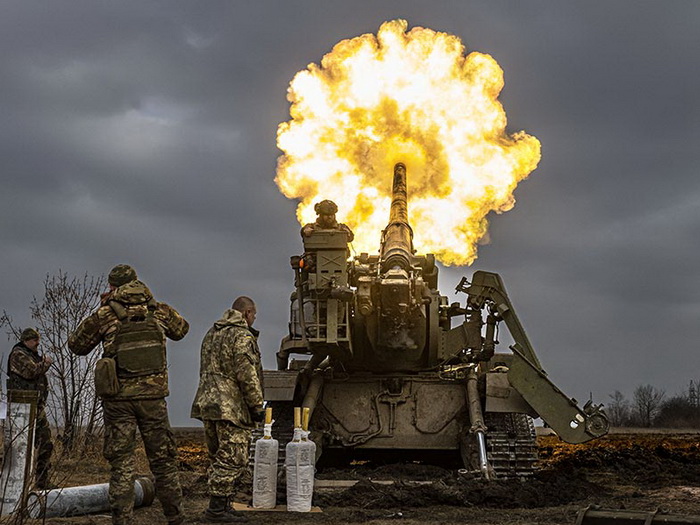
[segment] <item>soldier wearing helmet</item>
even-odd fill
[[[346,231],[348,243],[354,239],[354,234],[348,226],[336,220],[336,215],[338,208],[335,202],[326,199],[315,204],[314,209],[318,216],[315,222],[306,224],[301,231],[301,238],[308,237],[318,230],[329,230]]]
[[[190,325],[175,309],[165,303],[157,302],[148,287],[138,279],[135,271],[130,265],[120,264],[111,269],[108,278],[110,290],[101,296],[101,306],[91,315],[83,320],[68,340],[68,348],[77,355],[86,355],[102,343],[103,356],[97,363],[95,374],[95,387],[102,400],[105,429],[104,457],[110,462],[111,472],[109,496],[113,525],[127,525],[133,523],[134,488],[133,475],[137,426],[144,443],[151,470],[155,478],[156,494],[161,503],[163,512],[169,525],[181,525],[184,521],[181,486],[179,480],[176,444],[170,427],[165,397],[169,394],[165,338],[180,340],[187,334]]]
[[[41,490],[54,488],[49,482],[50,462],[53,447],[50,428],[45,409],[48,393],[48,386],[47,373],[53,361],[51,356],[39,354],[40,333],[31,327],[21,331],[20,340],[13,348],[8,359],[8,373],[7,386],[8,390],[34,390],[38,392],[38,397],[35,424],[35,446],[37,450],[36,487]]]

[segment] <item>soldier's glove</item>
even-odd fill
[[[265,419],[265,411],[266,410],[262,409],[261,410],[253,411],[251,414],[251,418],[254,422],[259,423],[263,422]]]

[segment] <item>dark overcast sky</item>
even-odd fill
[[[449,295],[461,276],[480,268],[501,273],[524,326],[551,378],[568,394],[584,401],[590,392],[603,403],[616,388],[629,396],[636,385],[649,383],[674,395],[699,378],[700,306],[700,109],[700,4],[696,1],[486,1],[418,2],[396,1],[296,2],[4,1],[0,18],[0,305],[22,326],[30,324],[28,302],[41,292],[44,277],[61,269],[73,275],[104,275],[115,263],[130,262],[159,299],[174,305],[191,323],[191,332],[182,342],[170,345],[171,383],[170,409],[173,425],[190,425],[189,406],[196,388],[200,341],[208,328],[238,294],[248,294],[258,301],[261,350],[268,367],[285,332],[292,275],[287,259],[301,250],[293,203],[282,196],[274,185],[277,124],[288,119],[287,85],[296,72],[321,59],[339,40],[377,31],[383,21],[404,17],[411,25],[457,34],[469,49],[492,54],[506,73],[502,98],[512,131],[524,129],[542,142],[542,162],[516,190],[516,208],[491,220],[490,238],[472,268],[451,268],[441,274],[441,290]]]

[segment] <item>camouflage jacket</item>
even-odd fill
[[[39,407],[44,406],[48,395],[48,382],[46,374],[49,367],[38,352],[35,352],[28,348],[21,342],[18,342],[13,348],[8,357],[8,371],[7,388],[15,390],[35,390],[39,391]]]
[[[149,302],[153,303],[153,297],[147,286],[136,279],[118,288],[112,293],[102,299],[102,304],[95,313],[84,319],[68,340],[68,346],[73,353],[80,355],[86,355],[102,342],[104,357],[116,357],[116,349],[112,344],[119,328],[120,322],[113,308],[107,302],[115,301],[124,307],[129,316],[146,314]],[[162,372],[141,377],[119,378],[120,392],[109,400],[130,399],[152,399],[166,397],[169,393],[167,368]],[[175,309],[164,303],[155,303],[154,316],[166,337],[176,341],[182,339],[189,331],[189,324]]]
[[[201,349],[200,374],[199,386],[192,406],[191,417],[202,420],[225,420],[243,428],[253,428],[254,424],[251,418],[251,412],[261,411],[263,407],[262,372],[260,353],[255,336],[240,312],[229,308],[204,337]]]
[[[354,234],[352,230],[344,223],[340,223],[336,221],[333,227],[329,228],[323,228],[317,221],[313,223],[308,223],[302,227],[300,234],[301,234],[302,238],[311,236],[315,231],[343,231],[347,233],[347,241],[352,242],[354,238]]]

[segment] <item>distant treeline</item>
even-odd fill
[[[635,388],[631,399],[627,399],[624,394],[617,390],[609,395],[610,401],[606,404],[605,409],[612,426],[627,426],[673,428],[700,428],[700,402],[699,398],[700,382],[691,380],[684,392],[668,397],[663,389],[659,389],[651,385],[641,385]]]

